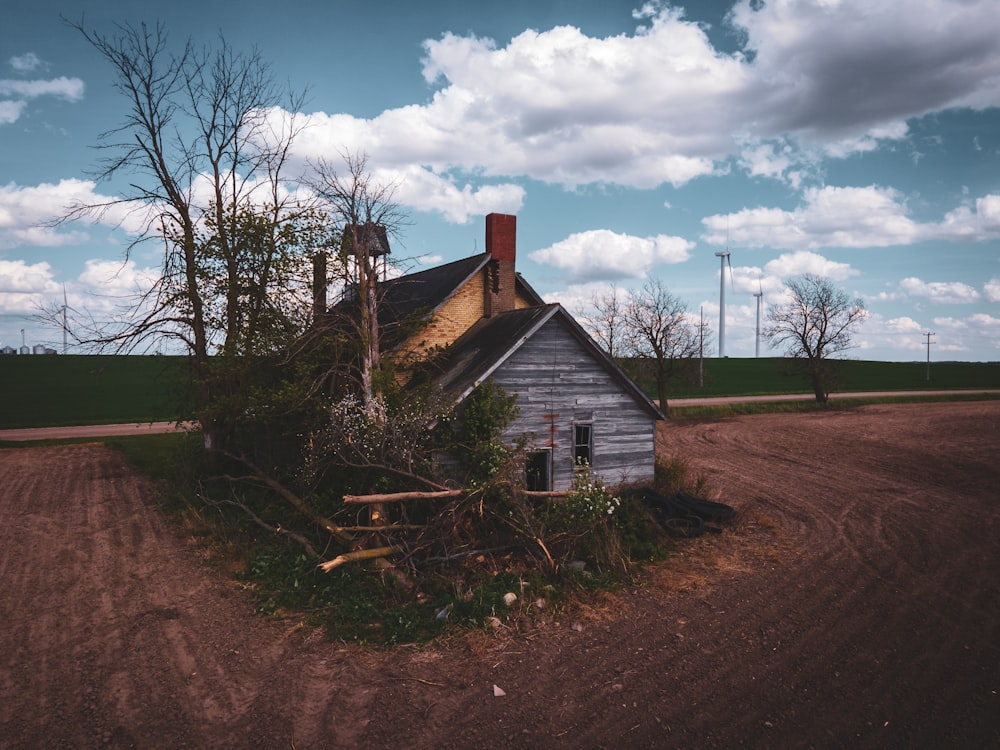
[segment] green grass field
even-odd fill
[[[34,427],[129,422],[168,421],[191,417],[190,391],[185,382],[185,358],[157,356],[33,356],[12,355],[0,357],[0,392],[4,396],[0,410],[0,428]],[[1000,363],[932,363],[928,382],[926,363],[894,363],[846,360],[833,363],[836,369],[834,392],[887,391],[1000,388]],[[704,360],[704,386],[683,383],[672,386],[671,398],[754,395],[811,392],[810,383],[793,361],[779,358]],[[639,382],[651,396],[656,396],[652,382]]]
[[[920,390],[1000,388],[1000,362],[986,363],[932,362],[928,381],[926,363],[907,363],[849,360],[829,361],[833,374],[833,392],[897,391]],[[699,386],[697,382],[672,384],[670,395],[676,398],[812,393],[811,383],[798,361],[780,358],[727,358],[704,360],[704,386]],[[639,381],[645,391],[655,398],[655,385],[650,381]]]
[[[176,420],[190,415],[190,403],[184,377],[186,359],[182,357],[148,356],[61,356],[9,355],[0,357],[0,392],[4,395],[0,406],[0,428],[9,428],[122,423]]]

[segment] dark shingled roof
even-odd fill
[[[380,322],[384,324],[405,320],[417,313],[435,311],[443,304],[467,281],[480,271],[490,261],[490,255],[483,253],[430,269],[391,279],[380,284]],[[518,273],[516,280],[518,290],[524,294],[536,305],[545,304],[543,300]]]
[[[485,254],[479,254],[430,269],[388,280],[379,285],[380,301],[380,322],[385,323],[404,320],[419,312],[429,312],[435,310],[449,298],[468,280],[482,269],[490,258]]]

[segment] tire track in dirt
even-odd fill
[[[145,501],[151,489],[114,453],[97,445],[2,451],[3,505],[10,522],[1,531],[0,606],[6,620],[0,645],[3,680],[0,684],[0,740],[3,747],[100,746],[183,747],[244,746],[248,737],[273,738],[283,730],[281,721],[261,722],[249,712],[266,681],[262,677],[271,664],[281,659],[287,644],[240,599],[231,595],[192,559],[193,549],[183,544]]]
[[[97,446],[0,451],[0,504],[6,515],[0,534],[0,610],[8,625],[0,631],[0,745],[7,747],[387,747],[439,748],[718,747],[987,747],[1000,745],[1000,617],[999,402],[975,404],[899,405],[804,415],[768,415],[665,425],[662,445],[710,476],[711,497],[733,504],[740,512],[723,534],[685,542],[668,561],[643,571],[636,585],[603,596],[580,611],[546,614],[537,629],[512,637],[473,634],[432,646],[376,652],[324,641],[310,630],[258,617],[244,598],[195,561],[197,550],[161,521],[147,500],[149,489],[111,452]],[[494,683],[508,694],[494,698]]]

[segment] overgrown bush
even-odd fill
[[[672,544],[638,498],[615,493],[586,465],[576,467],[572,489],[565,497],[541,497],[523,493],[524,453],[520,446],[503,445],[498,437],[517,413],[516,400],[488,382],[452,414],[417,396],[403,398],[391,393],[373,407],[349,396],[327,404],[328,430],[299,435],[303,460],[284,468],[284,474],[268,476],[233,455],[193,478],[189,490],[203,499],[202,520],[214,526],[221,551],[243,557],[240,577],[264,613],[301,617],[325,627],[335,638],[376,643],[415,642],[437,636],[450,624],[462,627],[517,628],[548,616],[568,591],[605,586],[627,575],[635,562],[661,558]],[[369,515],[369,506],[344,504],[343,495],[422,489],[421,481],[444,489],[443,469],[463,479],[461,496],[390,503],[380,507],[380,526]],[[703,482],[678,458],[657,462],[657,489],[663,493],[700,489]],[[316,563],[375,547],[390,550],[378,559],[349,561],[326,573]]]
[[[672,496],[681,491],[685,491],[696,496],[700,496],[704,493],[707,483],[707,476],[702,472],[695,473],[686,460],[682,457],[674,455],[667,457],[657,457],[654,467],[654,476],[653,489],[660,494],[666,496]]]

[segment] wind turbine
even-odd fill
[[[756,357],[760,358],[760,335],[761,331],[760,327],[761,317],[761,310],[763,293],[761,281],[759,277],[759,292],[752,295],[757,299],[756,312]]]
[[[719,251],[714,254],[720,258],[720,309],[719,332],[719,358],[725,357],[725,268],[727,263],[729,264],[731,283],[732,285],[733,281],[732,270],[730,258],[730,254],[727,241],[727,247],[725,251]]]

